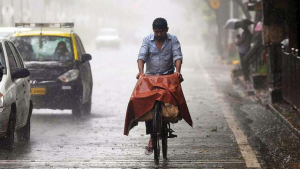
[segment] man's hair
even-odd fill
[[[162,18],[156,18],[153,22],[152,26],[154,30],[155,29],[167,29],[168,27],[168,25],[166,19]]]

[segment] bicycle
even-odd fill
[[[178,136],[175,135],[171,133],[174,132],[171,128],[170,130],[170,122],[164,119],[161,112],[161,105],[163,102],[156,101],[154,106],[153,117],[153,135],[152,142],[154,154],[154,160],[156,164],[159,164],[160,152],[160,147],[159,140],[163,141],[162,142],[162,149],[163,159],[167,161],[168,138],[173,138]]]
[[[183,119],[191,126],[193,125],[191,117],[185,100],[180,83],[178,80],[178,74],[174,74],[168,75],[158,76],[156,75],[142,76],[138,81],[130,98],[127,108],[124,127],[124,135],[128,135],[130,130],[140,122],[152,121],[152,130],[151,134],[152,146],[154,153],[154,160],[156,164],[159,164],[160,150],[160,139],[161,141],[163,159],[167,160],[168,138],[178,137],[171,133],[175,132],[170,128],[170,123],[176,123]]]

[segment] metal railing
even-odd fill
[[[258,46],[257,44],[257,48],[255,53],[251,60],[249,61],[251,65],[254,70],[254,72],[258,72],[263,66],[265,62],[264,50],[265,48],[263,44],[259,44]]]

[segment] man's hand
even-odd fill
[[[138,79],[142,76],[146,76],[145,75],[144,73],[139,73],[136,75],[136,79]]]
[[[184,81],[184,80],[181,73],[177,72],[174,73],[176,74],[178,78],[180,83]]]

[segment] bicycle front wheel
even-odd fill
[[[156,164],[159,164],[160,146],[159,143],[160,123],[161,125],[160,109],[161,109],[160,102],[156,101],[154,107],[153,125],[152,141],[153,145],[154,155],[154,160]]]

